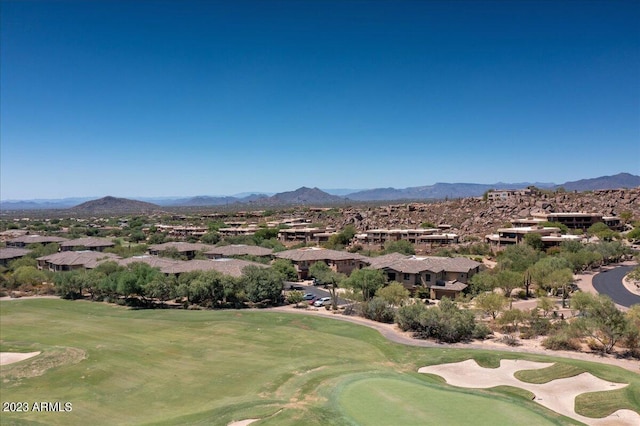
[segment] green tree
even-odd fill
[[[395,309],[385,300],[376,296],[362,304],[362,312],[364,317],[374,321],[386,323],[393,323],[395,316]]]
[[[408,290],[400,283],[395,281],[384,287],[380,288],[376,291],[375,296],[380,298],[388,304],[392,306],[403,306],[409,298],[410,294]]]
[[[477,308],[487,315],[489,315],[495,320],[500,312],[507,306],[508,300],[504,296],[497,293],[491,292],[479,294],[475,299],[475,304]]]
[[[525,243],[534,249],[538,251],[540,251],[544,250],[544,244],[542,238],[542,236],[538,233],[530,233],[525,235],[524,239]]]
[[[510,327],[514,332],[518,332],[519,325],[526,321],[527,315],[524,311],[517,309],[510,309],[503,312],[501,316],[498,319],[498,323],[504,326]]]
[[[626,236],[629,241],[635,241],[640,239],[640,227],[635,227],[635,228],[627,233]]]
[[[303,293],[300,291],[292,291],[287,294],[287,298],[286,299],[289,304],[295,304],[298,308],[300,303],[304,300]]]
[[[501,288],[504,292],[505,297],[510,298],[512,293],[513,289],[517,288],[521,286],[523,282],[523,274],[519,272],[511,271],[507,270],[498,271],[495,275],[495,283],[496,287]]]
[[[20,266],[14,271],[12,276],[16,286],[33,286],[38,285],[47,280],[47,274],[33,266]]]
[[[617,308],[612,300],[606,296],[602,295],[595,296],[590,294],[585,293],[572,308],[580,310],[581,315],[574,324],[580,330],[586,335],[593,338],[602,345],[602,350],[607,353],[611,352],[616,343],[626,335],[630,326],[628,321],[624,314]]]
[[[35,258],[30,257],[26,256],[21,258],[13,260],[14,261],[9,262],[8,266],[8,270],[10,271],[14,271],[21,267],[25,266],[29,266],[35,268],[37,268],[38,263],[35,259]]]
[[[386,278],[383,272],[380,270],[364,268],[353,271],[350,277],[345,280],[344,285],[347,287],[360,292],[364,301],[370,300],[378,289],[383,287],[386,282]]]
[[[326,285],[330,293],[332,301],[332,309],[336,311],[338,298],[337,289],[342,286],[346,278],[345,274],[341,274],[334,271],[324,262],[315,262],[309,269],[309,274],[317,279],[321,283]]]
[[[220,240],[220,236],[218,232],[214,231],[212,232],[210,231],[202,236],[200,240],[201,240],[202,243],[207,244],[217,244]]]
[[[471,295],[478,295],[483,293],[492,291],[496,286],[494,275],[489,271],[481,271],[471,277],[469,285],[468,290]]]
[[[566,234],[569,232],[569,228],[565,225],[561,223],[557,222],[546,221],[541,223],[540,222],[540,226],[545,227],[552,227],[559,228],[561,234]]]
[[[283,287],[283,276],[278,272],[269,268],[263,268],[251,265],[243,268],[243,276],[244,286],[248,300],[255,303],[268,301],[271,304],[277,304],[281,299]]]
[[[82,297],[83,282],[81,277],[79,271],[71,271],[69,272],[56,274],[54,277],[54,282],[57,294],[64,299],[78,299]]]
[[[536,303],[536,307],[543,312],[543,316],[546,317],[551,312],[555,309],[555,304],[554,300],[548,297],[544,296],[539,298]]]
[[[136,230],[132,232],[131,232],[129,236],[129,240],[132,242],[137,243],[146,240],[146,235],[140,230]]]
[[[538,252],[531,247],[527,245],[518,244],[509,246],[499,254],[497,268],[500,270],[510,270],[518,272],[524,272],[527,268],[536,263],[539,259],[543,257],[542,253]]]
[[[278,235],[279,229],[275,228],[261,228],[255,232],[253,238],[257,246],[264,240],[275,239],[279,236]]]
[[[298,275],[296,270],[294,266],[290,260],[286,259],[277,259],[272,263],[271,267],[282,275],[286,281],[298,281]]]
[[[570,284],[573,283],[573,275],[572,271],[568,268],[565,268],[552,271],[550,275],[548,275],[546,279],[549,286],[558,290],[561,289],[562,291],[562,307],[566,309],[566,302],[568,295],[568,289]]]
[[[413,245],[409,241],[405,240],[398,240],[394,241],[390,240],[384,243],[384,253],[399,253],[407,255],[415,255],[415,249]]]
[[[348,245],[354,237],[356,233],[356,228],[352,225],[346,225],[342,231],[338,233],[331,236],[328,241],[324,246],[327,248],[335,249],[339,249]]]

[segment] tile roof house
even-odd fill
[[[49,236],[45,236],[33,234],[18,237],[7,241],[7,247],[11,247],[22,248],[27,246],[31,244],[40,244],[59,243],[69,240],[61,237]]]
[[[296,249],[279,252],[275,254],[276,258],[291,260],[298,273],[299,279],[307,279],[309,267],[316,262],[324,262],[334,271],[348,275],[355,269],[360,269],[369,264],[369,258],[360,254],[315,247],[307,247]]]
[[[413,290],[419,287],[429,288],[431,292],[431,298],[438,299],[444,296],[453,297],[466,288],[468,279],[480,270],[481,263],[462,257],[448,258],[450,257],[427,256],[423,257],[402,255],[398,253],[393,253],[388,255],[371,258],[370,268],[384,270],[389,281],[396,281],[401,283],[407,288]]]
[[[32,251],[28,249],[18,248],[9,247],[11,248],[0,248],[0,265],[7,266],[10,261],[21,258]]]
[[[80,250],[86,250],[97,251],[102,252],[105,248],[112,247],[115,245],[113,241],[109,239],[104,238],[90,237],[86,237],[65,241],[59,244],[62,251]]]
[[[120,257],[111,253],[102,253],[94,251],[65,251],[37,258],[39,269],[46,269],[52,271],[68,271],[78,269],[92,269],[104,262],[109,261],[118,261]]]
[[[208,250],[204,253],[208,258],[213,259],[223,257],[241,256],[245,255],[258,256],[270,256],[274,250],[262,247],[240,244],[235,244],[233,245],[219,246]]]
[[[124,259],[117,261],[120,265],[125,266],[137,262],[146,263],[152,267],[157,268],[164,274],[174,274],[178,275],[182,273],[197,271],[207,271],[214,270],[226,275],[237,277],[242,276],[242,270],[246,267],[251,265],[264,268],[269,266],[263,264],[237,259],[222,258],[207,260],[192,260],[186,261],[163,258],[147,255],[142,255]]]
[[[148,250],[150,254],[155,255],[162,255],[162,253],[175,249],[179,253],[183,255],[188,259],[193,259],[197,252],[205,252],[216,247],[210,245],[197,243],[177,242],[167,242],[167,243],[151,245]]]

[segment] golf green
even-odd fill
[[[530,425],[556,424],[543,416],[519,405],[507,402],[504,400],[488,396],[442,389],[398,377],[399,378],[369,378],[355,381],[345,386],[337,399],[344,414],[356,424],[377,425],[459,425],[470,424],[482,426],[525,424]]]

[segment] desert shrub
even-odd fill
[[[415,303],[417,304],[407,305],[399,308],[396,314],[396,322],[401,330],[406,331],[416,330],[420,328],[420,317],[423,312],[428,309],[425,305],[419,303]]]
[[[518,339],[514,336],[510,334],[508,334],[503,336],[503,337],[499,339],[500,342],[512,347],[521,346],[521,344]]]
[[[477,326],[473,312],[459,309],[455,303],[445,298],[444,298],[437,307],[428,308],[423,305],[411,305],[400,308],[396,317],[396,321],[401,329],[414,332],[415,337],[424,339],[433,338],[439,341],[450,343],[469,340],[476,335],[484,335],[488,334],[488,330]]]
[[[420,299],[429,299],[430,295],[430,293],[429,289],[423,287],[419,287],[416,291],[415,296],[416,297]]]
[[[592,338],[588,338],[586,344],[587,342],[587,345],[591,350],[601,352],[603,351],[603,345],[601,344],[596,340]]]
[[[552,335],[543,340],[542,344],[546,349],[555,350],[580,350],[580,345],[579,341],[572,336],[566,331],[561,331],[557,333]]]
[[[378,322],[389,323],[393,323],[396,314],[395,309],[388,304],[385,300],[379,297],[375,297],[370,300],[362,304],[362,313],[364,317]]]
[[[478,339],[483,340],[487,338],[488,336],[492,334],[492,332],[490,328],[489,328],[487,324],[479,322],[476,322],[475,326],[473,330],[472,337],[474,339]]]
[[[293,304],[297,305],[303,301],[304,300],[302,291],[292,291],[287,294],[286,299],[289,304]]]

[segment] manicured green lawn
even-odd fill
[[[370,377],[353,381],[345,386],[336,399],[339,406],[348,418],[354,419],[357,424],[376,425],[467,425],[471,424],[481,426],[525,424],[530,425],[543,425],[558,424],[535,412],[531,409],[511,400],[474,393],[428,386],[413,380],[409,377]]]
[[[517,412],[517,424],[572,424],[570,420],[556,415],[523,397],[526,393],[505,389],[479,391],[454,389],[431,376],[416,373],[420,366],[459,361],[473,357],[482,365],[496,367],[501,358],[524,358],[540,361],[556,361],[588,371],[604,379],[633,384],[614,404],[640,411],[640,376],[612,366],[540,356],[484,351],[416,348],[391,343],[372,329],[340,321],[286,313],[253,311],[130,310],[112,305],[79,301],[42,299],[0,302],[0,350],[28,352],[41,350],[41,356],[0,368],[1,402],[72,402],[73,411],[65,413],[2,413],[1,425],[34,422],[41,424],[227,424],[234,419],[263,418],[260,424],[288,425],[389,424],[371,410],[358,408],[372,405],[379,407],[385,401],[401,401],[387,404],[394,418],[438,418],[440,424],[466,423],[457,408],[461,404],[477,410],[477,418],[495,418],[494,424],[505,424],[496,412]]]

